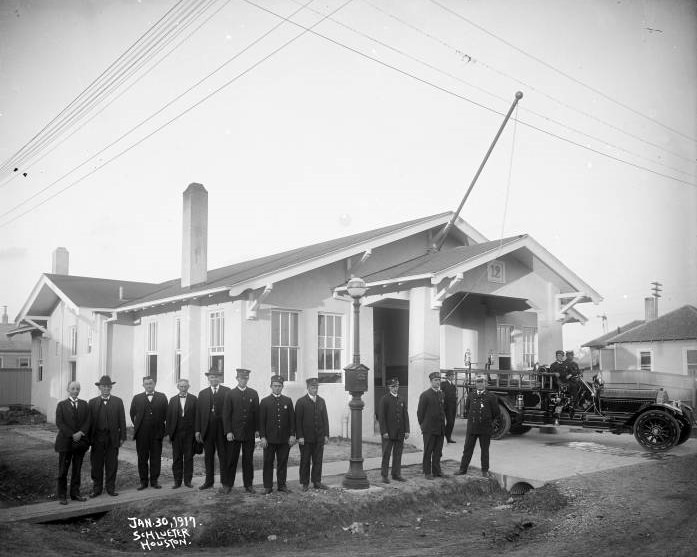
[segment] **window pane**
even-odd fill
[[[341,351],[339,350],[335,350],[334,353],[334,364],[333,369],[338,370],[342,369],[341,368]]]
[[[289,340],[289,316],[287,313],[283,313],[281,321],[281,329],[280,346],[288,346]]]
[[[279,364],[278,366],[279,358],[279,348],[272,347],[271,354],[271,364],[272,374],[279,374]]]
[[[329,338],[330,337],[334,335],[334,321],[333,316],[328,316],[327,323],[327,330],[326,334]]]
[[[277,347],[280,343],[280,312],[273,311],[272,314],[272,345]]]
[[[320,370],[324,369],[324,357],[323,350],[319,350],[318,353],[318,370]]]
[[[290,359],[289,364],[289,375],[288,379],[291,381],[294,381],[296,377],[297,367],[297,349],[291,349],[289,355]]]
[[[326,324],[326,319],[324,315],[320,314],[319,316],[318,314],[318,335],[321,336],[326,335],[325,328]]]
[[[290,345],[293,346],[298,346],[298,314],[292,312],[290,315],[291,326]]]
[[[335,316],[335,328],[334,326],[335,333],[334,333],[337,338],[341,337],[342,335],[342,321],[340,316]]]
[[[280,360],[279,364],[281,375],[286,379],[288,379],[288,348],[280,348]]]

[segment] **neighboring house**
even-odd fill
[[[15,325],[9,322],[5,307],[0,324],[0,405],[15,404],[30,404],[31,400],[31,337],[28,333],[9,337],[5,334],[15,329]]]
[[[16,332],[32,330],[35,374],[33,403],[45,409],[50,417],[70,378],[81,380],[85,398],[98,394],[92,384],[104,373],[116,380],[114,393],[127,399],[140,390],[142,375],[156,375],[159,390],[174,395],[178,377],[190,378],[192,393],[208,385],[204,373],[213,367],[224,370],[226,383],[233,386],[236,367],[251,368],[250,386],[266,394],[272,373],[286,377],[285,393],[295,399],[305,393],[305,378],[320,377],[320,394],[328,400],[331,435],[345,434],[349,395],[344,390],[344,367],[352,361],[353,331],[352,299],[346,293],[346,282],[353,276],[361,276],[369,286],[360,311],[360,361],[370,368],[365,416],[374,416],[375,398],[382,394],[387,379],[398,375],[413,415],[420,392],[428,387],[428,373],[443,368],[463,366],[466,353],[475,367],[482,367],[491,353],[494,369],[527,369],[539,360],[549,360],[562,341],[562,323],[585,320],[574,305],[601,301],[601,296],[527,234],[490,242],[460,218],[456,221],[439,252],[433,249],[434,239],[453,215],[450,211],[208,271],[207,267],[207,192],[200,184],[191,184],[184,193],[182,277],[159,284],[139,283],[67,276],[67,253],[57,252],[53,274],[43,275],[20,312]],[[363,420],[365,434],[373,433],[372,419]],[[56,270],[56,260],[65,261],[62,272]]]
[[[591,354],[591,368],[593,371],[602,370],[610,370],[615,369],[615,353],[614,346],[609,345],[608,341],[616,336],[644,323],[644,320],[634,320],[582,345],[584,347],[590,348]]]
[[[695,386],[697,382],[697,308],[690,305],[683,306],[660,317],[656,317],[655,302],[651,310],[650,298],[646,302],[647,311],[646,320],[629,323],[619,331],[596,339],[584,345],[601,351],[601,369],[610,373],[606,378],[616,382],[634,380],[640,382],[664,384],[672,397],[695,401]]]

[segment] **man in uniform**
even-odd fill
[[[310,479],[315,489],[327,489],[326,485],[321,482],[324,445],[329,442],[329,432],[328,415],[325,400],[318,395],[318,378],[310,378],[306,380],[307,394],[297,400],[295,409],[296,421],[296,433],[298,442],[300,446],[301,458],[299,470],[299,478],[303,491],[308,491]]]
[[[282,394],[284,380],[281,375],[272,375],[270,385],[272,393],[260,401],[259,408],[259,433],[263,450],[263,479],[265,494],[272,493],[274,461],[276,461],[277,491],[287,493],[291,490],[286,487],[287,465],[290,448],[295,442],[295,414],[292,399]]]
[[[58,429],[54,447],[59,454],[57,488],[57,499],[61,505],[67,505],[67,476],[72,462],[72,468],[70,490],[70,499],[83,502],[87,499],[80,495],[81,471],[84,455],[89,446],[88,436],[90,424],[90,410],[86,401],[78,399],[81,387],[79,382],[73,381],[67,385],[68,398],[58,403],[56,410],[56,416],[55,423]]]
[[[105,375],[95,384],[99,389],[101,394],[88,402],[90,413],[90,428],[92,445],[90,458],[93,487],[91,497],[100,496],[105,486],[108,494],[112,496],[118,495],[115,489],[116,478],[118,467],[118,455],[120,447],[126,439],[127,435],[124,406],[121,398],[111,395],[112,386],[115,384],[110,377]]]
[[[220,472],[221,484],[225,486],[229,485],[227,481],[227,462],[225,437],[222,417],[225,398],[230,389],[220,384],[223,372],[217,369],[212,369],[206,374],[210,386],[199,392],[196,408],[195,421],[195,438],[197,442],[202,443],[204,447],[205,481],[198,489],[202,490],[210,488],[214,485],[215,461],[215,455],[217,451]]]
[[[426,479],[432,480],[436,477],[443,477],[440,463],[445,433],[445,422],[444,397],[440,387],[440,372],[432,372],[429,376],[431,386],[420,395],[417,411],[417,417],[422,432],[424,445],[423,470]]]
[[[161,468],[162,440],[165,434],[165,424],[168,402],[165,394],[155,391],[156,382],[153,377],[147,376],[143,378],[144,392],[138,394],[133,397],[130,409],[130,417],[134,427],[134,436],[138,459],[138,469],[140,480],[139,490],[147,489],[149,483],[154,489],[160,489],[159,479]]]
[[[389,392],[382,397],[379,404],[378,418],[382,440],[382,458],[381,473],[383,483],[390,483],[388,472],[390,457],[392,453],[392,479],[402,482],[406,480],[401,475],[401,462],[404,440],[408,439],[410,430],[408,412],[406,402],[399,395],[399,382],[397,378],[393,378],[388,382]]]
[[[578,365],[574,360],[574,351],[566,351],[565,355],[566,357],[565,362],[568,372],[567,378],[570,396],[571,396],[571,401],[572,415],[573,417],[573,409],[575,409],[578,403],[578,397],[580,389],[580,381],[582,377],[582,374]]]
[[[258,433],[259,427],[258,423],[259,399],[257,391],[247,386],[250,370],[241,368],[237,370],[237,386],[233,388],[226,394],[223,412],[224,429],[226,433],[228,457],[227,485],[223,486],[224,493],[229,493],[234,485],[240,452],[242,452],[242,467],[244,490],[249,493],[255,493],[253,482],[254,469],[253,464],[253,453],[255,446],[255,437]]]
[[[471,460],[474,448],[478,438],[481,452],[481,468],[482,476],[489,477],[489,448],[494,420],[500,416],[500,409],[496,396],[486,390],[486,380],[482,375],[475,379],[475,388],[468,393],[465,405],[465,411],[467,418],[466,438],[459,470],[455,475],[465,475]]]
[[[452,433],[455,421],[457,404],[457,388],[453,380],[454,372],[450,370],[446,372],[446,378],[441,381],[441,389],[444,395],[445,415],[446,421],[445,438],[448,443],[456,443],[452,438]]]
[[[186,487],[192,488],[195,422],[197,399],[196,395],[189,395],[188,390],[190,386],[188,379],[181,378],[177,383],[178,393],[169,400],[167,411],[166,428],[172,446],[173,456],[172,469],[174,480],[173,490],[182,486],[182,480]]]

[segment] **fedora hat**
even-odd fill
[[[98,382],[95,383],[96,386],[104,385],[108,385],[110,386],[116,383],[107,375],[103,375]]]

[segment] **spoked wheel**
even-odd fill
[[[491,439],[496,440],[500,439],[506,435],[510,431],[511,427],[511,418],[507,409],[503,405],[499,404],[500,416],[499,418],[495,419],[492,425],[492,432]]]
[[[655,451],[663,451],[668,450],[676,445],[680,437],[681,428],[676,419],[667,412],[659,410],[648,410],[639,416],[634,425],[634,434],[637,441],[646,448]]]

